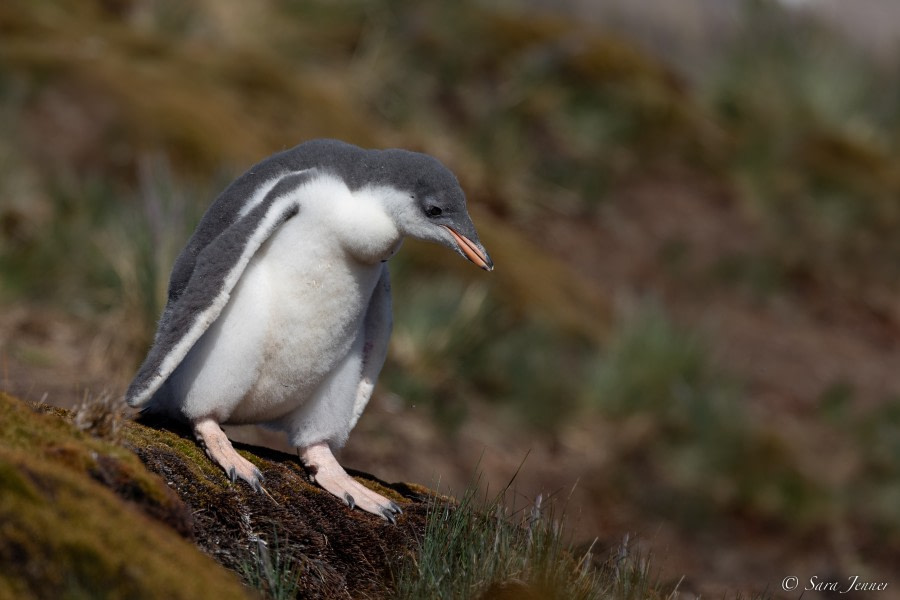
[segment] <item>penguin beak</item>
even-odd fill
[[[445,225],[444,227],[448,230],[454,239],[462,253],[472,262],[477,266],[487,271],[492,271],[494,267],[492,260],[486,252],[477,244],[465,236],[459,233],[450,227]]]

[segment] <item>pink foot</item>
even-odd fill
[[[327,443],[322,442],[300,449],[300,457],[305,466],[313,470],[313,480],[324,489],[341,499],[351,508],[357,507],[365,511],[379,516],[391,522],[396,524],[396,516],[402,512],[399,506],[395,503],[367,488],[349,476],[336,460]]]
[[[194,422],[194,434],[205,450],[210,459],[226,471],[232,483],[239,478],[251,485],[256,491],[266,493],[261,484],[262,474],[255,466],[236,452],[226,435],[215,420],[209,418]]]

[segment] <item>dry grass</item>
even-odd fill
[[[119,438],[121,424],[126,417],[126,406],[122,399],[108,392],[103,392],[96,396],[86,392],[83,400],[73,411],[73,423],[76,428],[99,438],[116,442]]]

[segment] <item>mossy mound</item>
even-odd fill
[[[57,409],[33,407],[0,392],[0,598],[243,598],[255,594],[209,557],[253,583],[254,574],[280,564],[278,576],[294,579],[298,598],[383,597],[391,593],[393,578],[423,533],[430,491],[416,486],[384,483],[364,473],[353,473],[361,482],[400,503],[404,510],[396,525],[346,506],[336,498],[314,486],[295,456],[260,448],[237,445],[238,450],[262,470],[268,495],[259,494],[243,483],[232,484],[199,448],[188,431],[171,422],[122,422],[114,441],[99,440],[73,426],[73,414]],[[268,585],[255,582],[265,593]]]
[[[150,474],[131,453],[113,444],[96,440],[74,428],[57,415],[38,413],[13,397],[0,393],[0,598],[247,598],[247,589],[175,531],[152,517],[162,517],[177,527],[189,523],[190,513],[159,478]]]
[[[198,546],[225,566],[242,574],[257,569],[262,545],[271,556],[269,560],[290,566],[285,574],[297,580],[298,597],[315,598],[384,597],[390,593],[394,577],[424,531],[429,498],[432,494],[427,489],[405,484],[388,484],[364,473],[350,471],[363,484],[400,504],[404,511],[395,525],[378,517],[346,507],[341,501],[313,484],[296,456],[257,447],[235,444],[236,449],[263,471],[265,488],[269,495],[259,494],[242,482],[232,484],[221,470],[208,459],[188,431],[171,422],[145,419],[141,422],[128,422],[124,428],[124,443],[136,453],[150,470],[160,474],[189,507],[193,515],[193,532]]]

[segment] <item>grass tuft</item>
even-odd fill
[[[473,485],[456,505],[434,499],[430,505],[426,528],[417,554],[409,559],[397,575],[396,599],[538,598],[581,599],[605,598],[628,599],[665,597],[661,587],[651,573],[648,561],[632,553],[626,543],[604,562],[596,560],[593,544],[579,552],[564,534],[562,521],[554,518],[553,509],[539,495],[529,509],[510,515],[505,503],[509,487],[492,499],[481,495]]]
[[[75,427],[96,437],[114,441],[118,440],[121,425],[125,417],[125,405],[121,397],[115,396],[106,390],[95,396],[89,392],[85,392],[82,402],[74,408],[72,421]]]
[[[258,591],[268,600],[287,600],[296,598],[300,587],[300,579],[302,568],[300,561],[290,553],[285,540],[280,541],[277,532],[273,532],[272,541],[268,542],[261,536],[255,535],[256,549],[248,551],[248,555],[241,564],[239,571],[245,581],[254,589]]]

